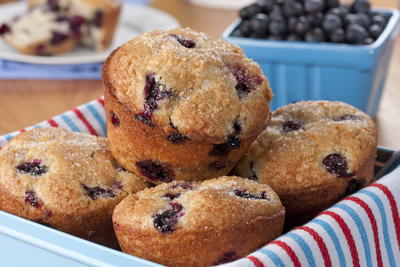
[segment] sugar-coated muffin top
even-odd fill
[[[377,136],[376,127],[371,118],[356,108],[342,102],[316,101],[306,101],[288,105],[277,110],[272,113],[271,121],[267,128],[259,135],[249,150],[236,167],[236,173],[270,185],[278,193],[322,185],[329,179],[352,177],[355,171],[369,166],[362,166],[371,153],[375,154],[377,143]]]
[[[121,168],[109,152],[106,139],[83,133],[74,133],[56,128],[36,129],[21,134],[10,141],[0,151],[0,187],[12,197],[20,200],[28,205],[38,208],[45,206],[47,210],[69,214],[84,213],[99,209],[111,212],[114,206],[129,193],[134,193],[146,187],[145,183],[134,175]]]
[[[148,231],[157,231],[162,234],[169,234],[182,231],[194,231],[206,228],[214,229],[234,227],[236,225],[249,223],[262,217],[273,217],[284,213],[284,209],[276,193],[267,185],[260,184],[251,180],[238,177],[224,177],[207,180],[202,183],[198,182],[187,182],[177,181],[159,185],[153,188],[146,189],[134,195],[130,195],[119,204],[114,211],[113,218],[114,223],[121,224],[125,226]]]
[[[198,33],[188,28],[178,29],[166,31],[159,30],[150,32],[133,39],[113,52],[108,59],[103,69],[103,78],[105,84],[119,100],[130,108],[138,120],[151,127],[158,126],[162,127],[167,131],[171,127],[193,140],[205,140],[215,143],[223,143],[230,134],[241,135],[242,137],[256,135],[266,126],[269,115],[269,102],[273,96],[267,80],[260,68],[255,62],[245,56],[242,49],[225,41],[213,39],[202,33]]]

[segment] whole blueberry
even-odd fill
[[[353,44],[363,44],[368,37],[368,32],[361,26],[357,24],[351,24],[347,27],[346,31],[345,36],[347,42]]]
[[[253,33],[251,34],[250,34],[249,38],[263,39],[268,37],[268,34],[263,34]]]
[[[277,36],[282,35],[286,33],[287,29],[286,21],[284,19],[282,20],[272,20],[269,25],[269,31],[271,34],[272,35]]]
[[[360,13],[359,15],[358,13],[359,19],[359,21],[360,25],[367,29],[368,29],[368,28],[371,24],[371,20],[370,16],[364,13]]]
[[[250,36],[250,35],[252,32],[252,28],[250,22],[251,21],[244,21],[240,24],[239,28],[242,34],[242,36],[246,37]]]
[[[274,7],[270,13],[270,15],[269,13],[270,20],[283,20],[285,19],[283,11],[280,6],[274,6]]]
[[[290,18],[289,17],[301,15],[303,12],[303,5],[295,0],[286,0],[283,5],[283,11],[286,16],[286,17]]]
[[[327,32],[330,33],[337,29],[342,28],[342,22],[341,18],[337,15],[333,14],[327,14],[324,19],[322,24],[322,28]]]
[[[341,5],[338,7],[343,15],[343,17],[348,14],[350,13],[350,7],[347,5]]]
[[[327,8],[335,8],[340,6],[340,4],[339,0],[325,0],[325,1]]]
[[[309,13],[315,13],[323,11],[325,7],[324,1],[322,0],[305,0],[304,3],[304,7],[306,12]]]
[[[343,9],[339,8],[333,8],[329,9],[326,13],[327,14],[333,14],[337,15],[342,19],[344,18],[347,13],[345,13],[344,14]]]
[[[369,13],[371,10],[371,5],[369,1],[367,0],[355,0],[351,6],[351,10],[355,13]]]
[[[324,19],[324,15],[320,12],[316,12],[318,13],[309,14],[306,16],[308,23],[310,26],[311,27],[320,27]]]
[[[273,8],[275,3],[274,4],[274,0],[257,0],[259,1],[255,2],[263,8],[263,12],[266,13],[267,13],[271,12]]]
[[[231,34],[232,37],[244,37],[244,36],[241,30],[239,29],[241,28],[236,28]]]
[[[374,44],[374,39],[370,37],[369,37],[365,39],[363,43],[363,44],[368,45],[372,44],[373,42]]]
[[[344,19],[345,25],[356,24],[362,25],[360,24],[362,24],[362,20],[359,16],[358,14],[353,14],[349,13],[351,14],[347,14]]]
[[[266,34],[268,30],[268,27],[269,19],[267,15],[263,13],[259,13],[257,14],[251,18],[250,23],[251,28],[253,32],[253,33],[260,34]]]
[[[287,36],[287,41],[301,41],[303,40],[302,37],[296,34],[292,34],[294,33],[290,34]]]
[[[375,14],[377,15],[373,15],[372,20],[372,24],[375,24],[381,26],[383,29],[386,25],[387,21],[385,16],[380,14]]]
[[[271,35],[266,39],[273,41],[278,41],[285,40],[284,36],[282,35]]]
[[[380,35],[382,33],[383,29],[380,25],[374,24],[370,26],[369,29],[370,36],[375,39],[377,39]]]
[[[332,32],[329,37],[330,41],[336,43],[344,43],[345,41],[345,32],[342,28],[338,28],[333,31]]]
[[[299,35],[303,35],[304,33],[310,29],[310,26],[306,17],[304,16],[300,16],[294,28],[293,32]]]
[[[325,36],[321,28],[317,27],[306,32],[305,37],[305,41],[308,42],[324,42],[325,40]]]
[[[297,24],[298,20],[298,18],[296,17],[292,17],[288,18],[288,31],[290,32],[294,32],[296,24]]]
[[[249,19],[255,15],[255,14],[263,12],[263,7],[260,5],[256,3],[255,3],[248,6],[242,8],[239,12],[239,16],[244,19]]]

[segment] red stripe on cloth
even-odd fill
[[[100,96],[97,100],[104,108],[104,99],[101,97]]]
[[[22,133],[27,131],[24,129],[20,129],[19,132]]]
[[[276,240],[269,243],[270,244],[274,244],[282,248],[289,256],[295,267],[301,267],[300,261],[299,260],[293,249],[286,243],[282,241],[278,240]]]
[[[333,218],[338,224],[344,234],[345,237],[350,250],[353,266],[358,267],[360,267],[359,258],[354,239],[348,226],[342,218],[337,213],[330,211],[323,211],[325,212],[321,212],[321,214],[324,214],[329,216]]]
[[[94,128],[93,127],[84,116],[81,112],[81,111],[76,108],[75,108],[72,110],[83,123],[87,128],[92,135],[98,135]]]
[[[391,207],[392,215],[394,221],[394,225],[396,230],[396,234],[397,238],[398,246],[400,249],[400,219],[397,205],[394,197],[390,190],[385,186],[381,184],[375,183],[376,184],[372,184],[371,187],[376,187],[378,188],[385,194],[389,201]]]
[[[53,127],[58,127],[59,126],[58,123],[56,123],[53,119],[49,119],[47,122]]]
[[[304,230],[305,231],[310,234],[317,243],[321,252],[322,256],[323,259],[326,267],[331,267],[332,265],[331,259],[327,248],[325,242],[324,242],[322,237],[314,230],[312,228],[305,226],[301,226],[303,227],[297,227],[296,229]]]
[[[254,265],[254,266],[259,267],[265,267],[265,265],[257,258],[253,256],[247,256],[246,258],[250,260]]]
[[[370,221],[372,227],[374,240],[376,252],[377,261],[378,267],[383,267],[382,257],[380,247],[380,243],[379,239],[377,223],[372,211],[370,208],[364,201],[357,197],[348,197],[344,200],[348,200],[356,203],[363,208],[367,215]]]

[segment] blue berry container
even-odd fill
[[[399,11],[395,9],[378,9],[374,10],[384,14],[389,18],[386,28],[378,39],[370,45],[356,45],[325,43],[315,43],[280,41],[274,41],[250,38],[232,37],[231,34],[242,21],[238,19],[223,32],[223,39],[242,47],[247,55],[259,64],[270,81],[271,86],[275,95],[271,104],[272,110],[291,103],[306,100],[334,100],[346,102],[362,110],[372,117],[376,117],[383,90],[394,43],[399,30]]]

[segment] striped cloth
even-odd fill
[[[353,266],[381,267],[385,266],[400,266],[400,219],[399,215],[400,197],[400,167],[370,186],[347,198],[325,211],[305,225],[294,229],[246,257],[225,265],[231,267],[296,266],[308,266],[312,267],[323,266],[338,266],[342,267]],[[33,128],[44,127],[60,127],[74,131],[79,131],[101,136],[106,136],[104,101],[102,97],[33,126],[0,137],[0,147],[20,133]],[[390,165],[400,165],[400,154],[396,153],[397,161]]]
[[[76,132],[84,132],[100,136],[106,136],[106,131],[105,118],[104,103],[103,96],[97,99],[80,106],[48,120],[33,126],[1,136],[0,137],[0,147],[1,147],[10,140],[14,137],[23,132],[34,128],[51,127],[59,127],[70,130]]]

